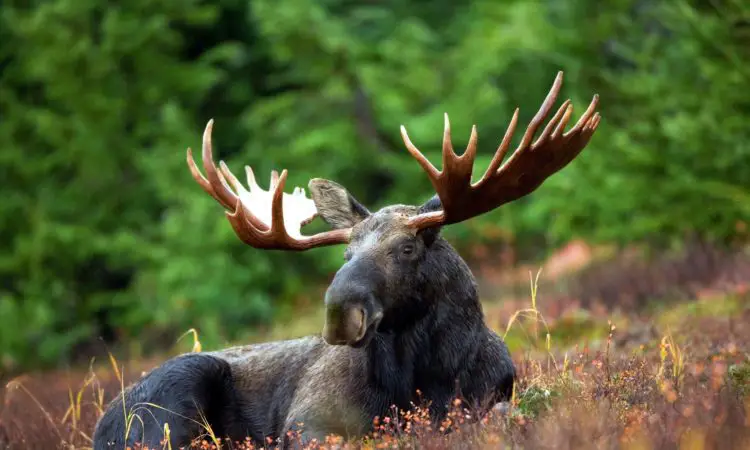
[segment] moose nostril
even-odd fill
[[[353,330],[356,336],[353,341],[359,341],[364,335],[366,331],[366,325],[365,321],[366,315],[364,308],[357,308],[355,313],[355,317],[353,321],[356,325]]]
[[[342,333],[347,341],[355,341],[361,338],[366,328],[365,324],[366,320],[366,313],[364,308],[357,306],[348,308],[342,319],[341,327],[342,329]]]
[[[323,336],[326,342],[330,344],[344,344],[356,341],[362,338],[367,328],[367,313],[363,306],[343,306],[342,305],[328,305],[326,309],[326,319],[323,332]]]

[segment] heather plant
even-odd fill
[[[519,374],[513,397],[508,405],[500,405],[481,417],[473,416],[460,401],[453,402],[450,412],[442,423],[432,423],[426,404],[416,403],[411,410],[393,410],[385,416],[374,418],[370,433],[361,440],[348,440],[340,436],[328,436],[325,441],[311,444],[307,448],[356,449],[391,448],[541,448],[624,449],[700,448],[745,449],[750,441],[750,397],[747,391],[748,343],[750,339],[750,309],[746,292],[739,307],[731,316],[710,314],[684,315],[676,321],[670,316],[669,326],[660,328],[660,335],[648,344],[613,345],[628,328],[605,320],[600,324],[609,331],[601,341],[584,339],[572,346],[550,339],[549,350],[534,344],[536,338],[529,333],[526,345],[514,354]],[[87,374],[54,393],[54,383],[29,377],[13,380],[6,391],[5,406],[0,413],[0,442],[45,442],[49,445],[65,444],[70,448],[89,448],[91,427],[108,399],[121,394],[123,387],[140,376],[140,370],[112,358],[105,366],[92,365]],[[250,441],[229,443],[214,435],[209,427],[190,447],[199,449],[254,448]],[[512,329],[541,325],[541,314],[534,319],[515,320]],[[198,334],[192,333],[193,342],[184,344],[186,350],[202,351]],[[696,301],[677,304],[682,309],[696,309]],[[545,321],[553,332],[557,320],[547,317]],[[131,410],[132,420],[149,420]],[[544,300],[540,294],[534,308],[541,310]],[[277,442],[267,442],[266,448],[276,448]],[[654,315],[652,321],[659,324],[661,317]],[[514,315],[508,315],[503,330]],[[169,426],[165,424],[165,436],[169,435]],[[549,364],[552,357],[558,364]]]

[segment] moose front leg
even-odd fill
[[[319,443],[324,443],[329,435],[342,436],[345,440],[363,435],[369,431],[372,421],[359,407],[350,401],[350,397],[332,389],[325,395],[311,396],[297,395],[298,400],[293,403],[297,406],[290,411],[286,421],[282,438],[283,448],[298,448],[306,446],[314,439]]]

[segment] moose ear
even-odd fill
[[[418,231],[420,232],[417,234],[421,236],[426,246],[430,246],[437,238],[441,230],[441,226],[435,226]],[[435,195],[418,208],[418,214],[419,214],[437,211],[442,209],[442,205],[439,196]]]
[[[308,185],[311,195],[319,214],[324,221],[334,229],[347,228],[352,227],[363,220],[370,215],[370,212],[361,204],[342,186],[335,182],[319,178],[311,179]]]

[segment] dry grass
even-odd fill
[[[533,282],[530,305],[505,314],[503,307],[488,308],[488,319],[509,342],[520,374],[510,407],[500,408],[483,417],[473,417],[458,401],[444,423],[430,423],[425,408],[415,405],[412,411],[392,411],[389,416],[374,419],[372,433],[366,438],[352,443],[333,436],[313,447],[326,448],[520,448],[559,449],[750,449],[750,297],[745,291],[673,305],[665,311],[652,310],[646,318],[639,314],[577,315],[562,314],[545,318],[536,295],[536,286]],[[155,362],[121,366],[113,360],[99,367],[93,366],[85,373],[29,375],[12,380],[4,390],[0,415],[0,448],[90,448],[92,428],[104,405]],[[194,448],[252,448],[251,443],[224,443],[208,430]],[[193,351],[202,351],[197,333],[193,330]],[[132,420],[138,420],[138,411],[123,411]]]

